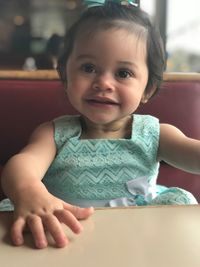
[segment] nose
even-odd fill
[[[107,73],[98,73],[98,74],[95,78],[94,82],[93,83],[93,89],[95,89],[97,91],[106,91],[110,92],[114,90],[115,86],[114,85],[115,81],[113,76],[111,75],[113,74]]]

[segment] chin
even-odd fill
[[[95,124],[98,124],[103,125],[111,123],[115,121],[116,121],[116,119],[110,118],[108,118],[104,116],[105,117],[101,116],[86,116],[87,119],[91,122]]]

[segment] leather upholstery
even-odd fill
[[[0,80],[0,160],[2,166],[11,156],[19,151],[26,144],[31,133],[39,123],[47,121],[64,114],[74,114],[75,112],[68,102],[65,96],[63,85],[57,80],[10,80]],[[177,81],[164,82],[159,94],[153,97],[148,103],[139,107],[138,113],[151,114],[159,118],[161,122],[170,123],[178,127],[187,135],[193,138],[200,139],[200,124],[198,122],[200,111],[200,81]],[[158,182],[168,186],[178,186],[186,189],[193,193],[200,203],[200,176],[187,173],[176,169],[162,162],[160,170],[159,178]],[[1,190],[0,197],[1,199]]]

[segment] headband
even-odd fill
[[[139,7],[139,1],[135,0],[110,0],[108,1],[112,2],[122,5],[131,6],[131,5],[135,7]],[[105,4],[106,0],[84,0],[83,2],[85,3],[88,8],[98,6],[103,6]]]

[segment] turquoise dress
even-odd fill
[[[132,131],[130,139],[80,139],[82,131],[80,116],[64,116],[54,120],[55,134],[55,141],[57,148],[57,154],[45,176],[43,182],[51,193],[67,202],[81,206],[118,206],[141,205],[168,204],[186,204],[197,203],[194,197],[188,192],[182,189],[174,188],[158,187],[156,184],[159,167],[159,163],[157,160],[157,154],[159,143],[160,124],[157,118],[147,115],[136,115],[132,116]]]
[[[132,118],[132,131],[130,139],[80,139],[82,131],[80,120],[80,116],[66,116],[60,117],[54,120],[54,136],[57,149],[57,153],[55,158],[43,179],[43,182],[51,193],[69,203],[85,207],[89,206],[100,207],[110,206],[113,207],[117,206],[179,204],[196,204],[197,202],[191,193],[179,188],[168,188],[159,186],[156,184],[159,168],[159,163],[157,160],[157,152],[159,144],[160,125],[158,119],[152,116],[135,114]],[[0,210],[13,209],[8,200],[5,200],[0,206]]]

